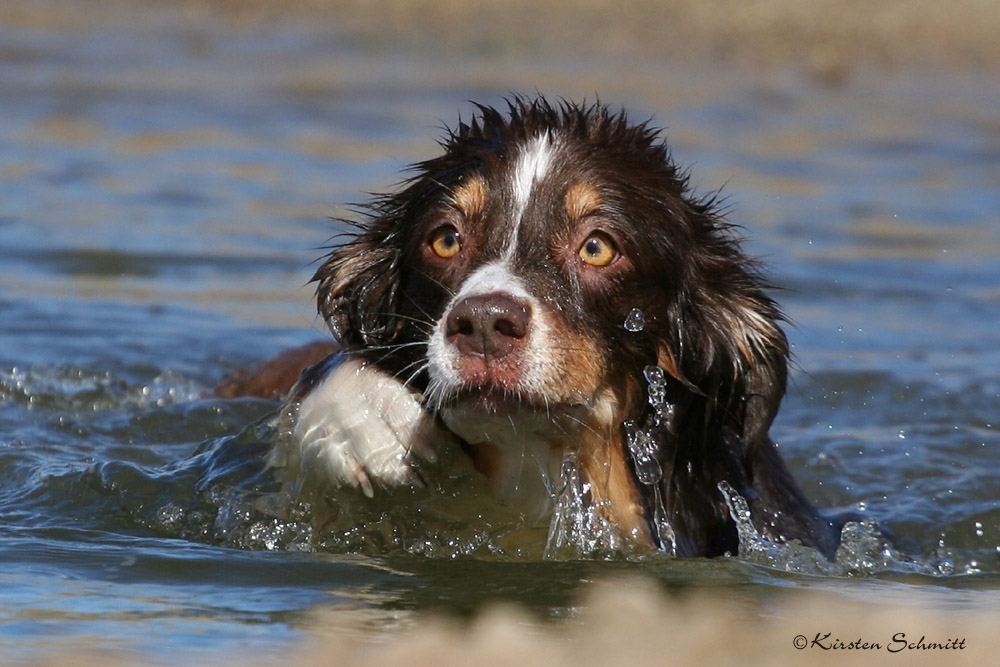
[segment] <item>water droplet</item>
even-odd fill
[[[662,476],[662,470],[659,464],[651,458],[640,460],[636,459],[635,471],[638,481],[645,485],[651,485],[656,483]]]
[[[664,384],[665,380],[664,370],[659,367],[654,365],[649,365],[644,368],[643,373],[644,377],[649,384],[654,387]]]
[[[629,313],[625,320],[623,325],[626,330],[632,332],[639,332],[643,330],[645,326],[645,320],[644,313],[639,308],[633,308]]]
[[[646,486],[656,483],[662,476],[662,469],[655,457],[658,448],[656,440],[648,431],[636,427],[635,422],[627,421],[625,423],[627,445],[634,464],[634,468],[638,481]]]

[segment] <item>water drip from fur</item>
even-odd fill
[[[642,484],[651,488],[653,496],[653,526],[661,548],[673,555],[676,551],[676,534],[668,518],[659,483],[663,475],[662,468],[657,458],[658,448],[657,432],[665,430],[669,432],[673,430],[675,406],[666,399],[667,382],[665,372],[659,366],[651,365],[644,369],[643,374],[648,386],[647,391],[648,399],[652,412],[643,419],[641,425],[630,419],[622,424],[626,434],[626,441],[637,479]]]
[[[633,333],[640,332],[645,328],[645,317],[643,311],[637,308],[633,308],[629,313],[624,322],[623,325],[626,330]]]

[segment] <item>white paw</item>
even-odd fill
[[[436,459],[431,441],[442,434],[432,417],[422,406],[419,392],[404,386],[399,380],[382,370],[356,358],[345,357],[340,364],[331,370],[296,405],[286,405],[283,414],[290,414],[294,421],[286,438],[272,454],[272,464],[286,466],[287,473],[297,476],[302,483],[307,477],[323,485],[358,487],[369,497],[373,496],[375,486],[387,487],[424,484],[413,465],[416,456],[429,461]]]

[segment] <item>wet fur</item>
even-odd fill
[[[805,500],[767,434],[786,389],[789,346],[780,325],[782,318],[755,263],[744,254],[732,226],[719,213],[715,199],[691,195],[687,175],[675,165],[658,131],[598,104],[587,106],[516,98],[504,113],[482,105],[471,122],[461,124],[442,141],[443,154],[415,166],[413,175],[399,191],[373,200],[348,241],[334,248],[316,274],[319,311],[345,350],[361,355],[419,392],[427,392],[427,338],[460,281],[476,264],[433,274],[420,257],[426,220],[446,202],[483,221],[497,214],[488,207],[510,194],[490,190],[514,152],[545,132],[559,140],[561,163],[542,187],[565,191],[572,201],[551,216],[586,217],[595,211],[615,223],[628,265],[601,275],[542,274],[532,285],[559,302],[567,339],[585,340],[578,362],[583,383],[592,384],[580,461],[594,501],[607,501],[609,517],[636,541],[657,542],[650,524],[655,490],[638,482],[625,443],[624,421],[630,420],[654,431],[663,475],[657,486],[676,535],[677,556],[715,556],[738,551],[737,529],[717,485],[725,480],[748,501],[757,530],[774,541],[798,540],[830,556],[837,547],[838,532]],[[672,422],[653,427],[642,369],[656,363],[668,374],[668,399],[676,408]],[[519,261],[534,257],[553,264],[553,243],[545,229],[532,227],[523,236],[526,245]],[[645,327],[639,332],[626,331],[622,323],[634,307],[645,313]],[[491,237],[484,234],[478,252],[487,254]]]

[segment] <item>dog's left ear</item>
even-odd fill
[[[354,238],[331,252],[312,279],[317,283],[318,310],[339,342],[347,349],[388,344],[396,332],[396,317],[400,278],[399,258],[401,253],[394,231],[395,227],[390,221],[376,217],[368,222]]]
[[[761,291],[756,289],[738,296],[732,295],[715,303],[714,314],[723,354],[732,363],[733,393],[729,398],[729,410],[742,424],[742,438],[746,446],[753,447],[764,440],[777,413],[786,389],[789,349],[786,336],[779,323],[783,318],[775,303]]]
[[[743,289],[731,289],[734,283],[728,283],[731,288],[718,291],[706,289],[695,290],[697,298],[686,301],[671,319],[677,323],[676,340],[660,342],[657,352],[659,366],[694,393],[707,399],[714,418],[734,431],[741,439],[748,450],[766,440],[769,429],[777,413],[786,388],[789,350],[787,339],[779,323],[784,319],[775,303],[756,286],[742,285]]]

